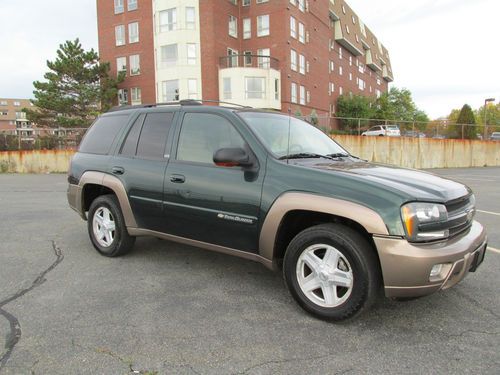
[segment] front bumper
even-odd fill
[[[386,297],[415,297],[427,295],[442,289],[448,289],[462,280],[469,272],[473,272],[482,261],[486,252],[487,242],[486,231],[480,223],[474,221],[466,235],[443,242],[428,244],[416,244],[410,243],[405,239],[380,237],[374,236],[374,241],[378,251],[381,265],[385,288]],[[431,269],[437,264],[443,264],[442,270],[438,275],[430,277]]]

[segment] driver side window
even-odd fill
[[[222,148],[243,148],[246,143],[230,122],[218,115],[202,113],[187,113],[184,117],[179,138],[177,153],[177,160],[215,165],[213,161],[214,152]]]

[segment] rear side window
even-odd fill
[[[174,113],[152,113],[147,114],[140,135],[136,154],[138,158],[149,159],[162,159],[164,158],[166,143],[170,129],[171,129]]]
[[[79,152],[104,155],[109,153],[114,140],[127,123],[128,115],[118,115],[116,116],[105,116],[98,119],[87,132],[79,147]]]
[[[126,138],[125,142],[124,142],[120,151],[120,154],[124,156],[135,157],[137,149],[137,145],[140,134],[144,120],[146,114],[141,114],[138,118],[130,130]]]

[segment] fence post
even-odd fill
[[[359,137],[361,133],[360,129],[361,131],[360,127],[361,119],[358,119],[358,135]]]
[[[413,135],[415,131],[415,119],[412,124],[412,130],[413,134],[412,132]]]
[[[462,134],[461,138],[463,141],[464,137],[464,126],[466,125],[462,124],[461,128],[462,126]]]

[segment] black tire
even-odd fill
[[[115,257],[123,255],[130,251],[133,247],[135,242],[135,237],[130,236],[127,231],[124,219],[120,207],[119,203],[115,195],[103,195],[95,199],[90,206],[88,214],[88,230],[89,236],[94,247],[101,255],[109,257]],[[93,220],[95,213],[101,208],[107,208],[111,213],[113,217],[115,225],[114,238],[109,246],[103,246],[100,244],[95,236],[93,228]]]
[[[375,302],[381,287],[381,275],[379,263],[375,251],[369,243],[361,234],[350,228],[339,224],[322,224],[307,229],[299,233],[289,244],[285,254],[283,267],[284,277],[288,288],[294,298],[303,309],[321,319],[332,321],[340,321],[352,318],[371,306]],[[352,290],[346,300],[336,307],[325,307],[315,303],[305,295],[300,286],[297,277],[297,263],[302,253],[313,244],[323,244],[332,246],[346,258],[351,268],[353,277]]]

